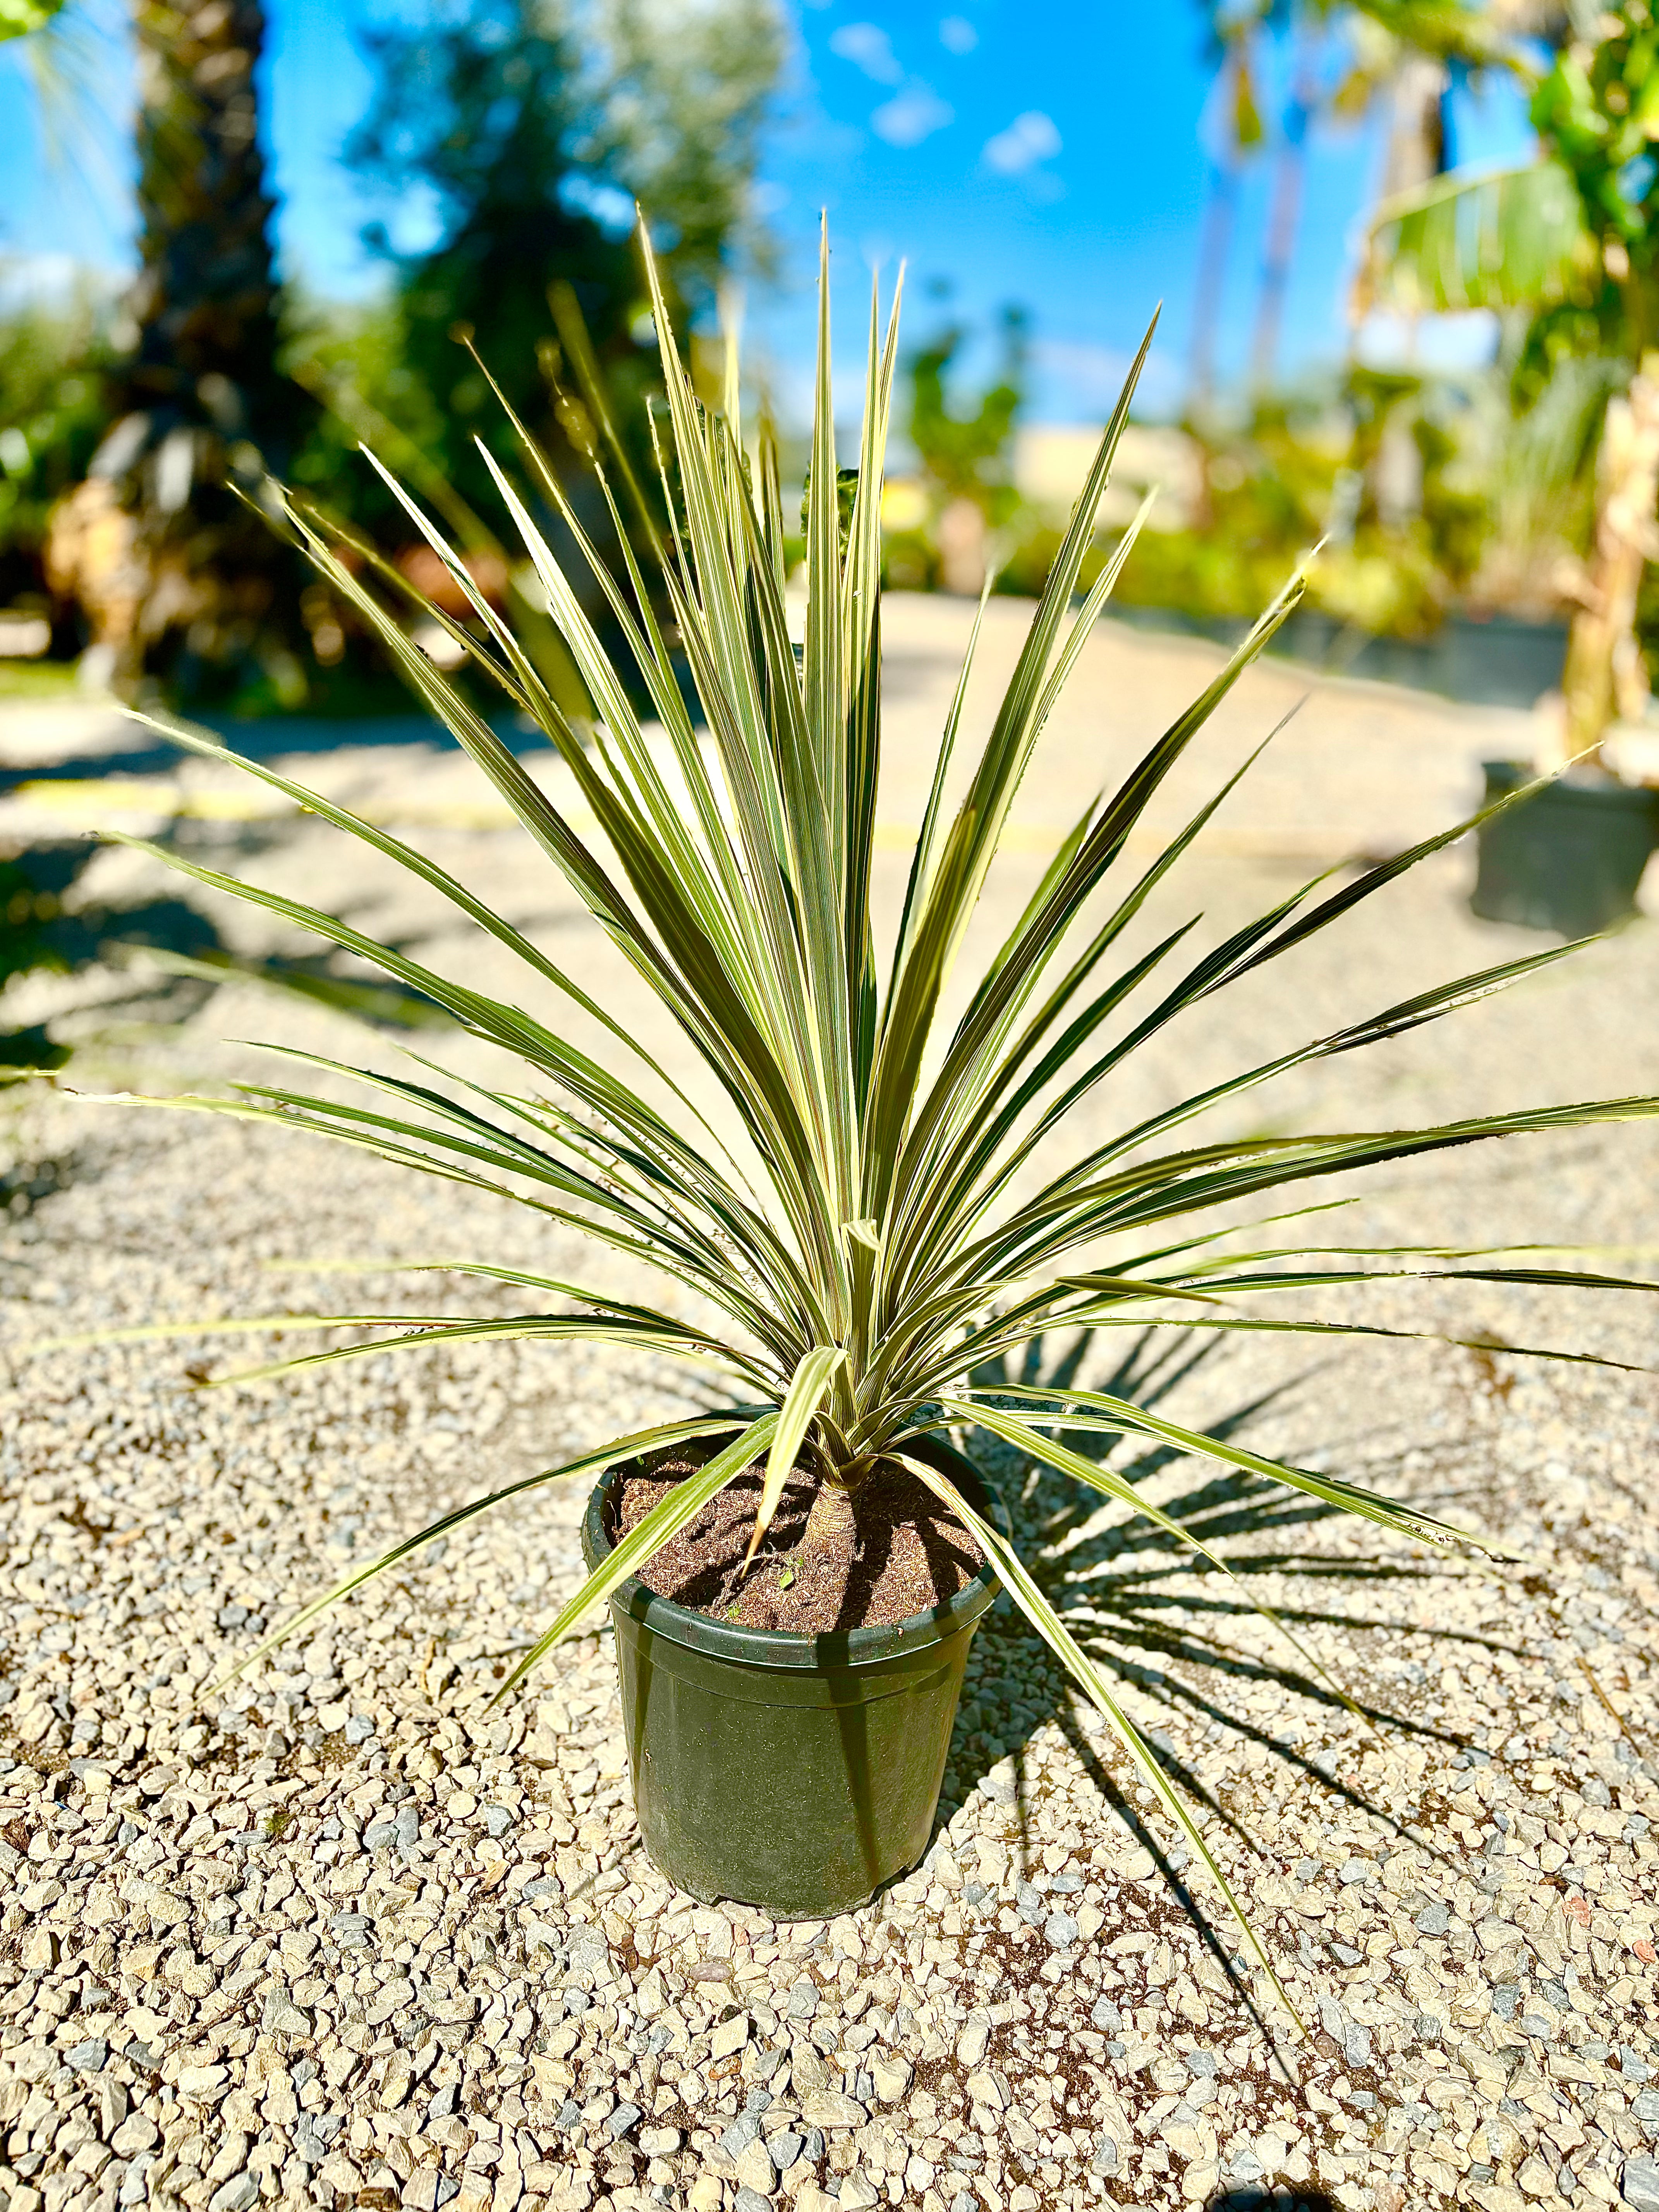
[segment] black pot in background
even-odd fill
[[[1597,933],[1637,913],[1636,894],[1646,862],[1659,839],[1659,793],[1624,786],[1559,780],[1486,823],[1477,830],[1479,868],[1470,907],[1478,916],[1558,933],[1569,939]],[[1486,803],[1502,798],[1528,780],[1532,771],[1515,762],[1485,762]]]
[[[970,1640],[1000,1586],[988,1565],[946,1604],[897,1625],[816,1637],[769,1632],[711,1619],[652,1593],[637,1577],[628,1577],[611,1599],[630,1769],[641,1834],[652,1861],[676,1885],[706,1903],[726,1899],[757,1905],[780,1918],[825,1918],[854,1908],[921,1859],[930,1838]],[[969,1461],[928,1438],[906,1446],[949,1475],[978,1510],[1006,1531],[1006,1512]],[[611,1550],[611,1508],[626,1466],[612,1469],[594,1486],[582,1528],[589,1571]]]

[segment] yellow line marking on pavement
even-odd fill
[[[9,802],[73,817],[95,832],[105,822],[132,816],[229,823],[278,821],[307,811],[282,799],[209,790],[187,790],[170,781],[110,778],[28,781],[0,796],[0,805]],[[344,796],[338,802],[375,827],[397,830],[435,829],[483,834],[504,832],[517,826],[510,809],[486,805],[356,802]],[[1352,837],[1334,830],[1208,830],[1200,839],[1201,848],[1216,856],[1328,860],[1354,848]],[[1064,833],[1061,824],[1010,823],[1001,841],[1005,850],[1046,855],[1056,849]],[[878,850],[908,853],[919,831],[910,823],[884,820],[877,823],[873,840]],[[1175,831],[1141,829],[1128,840],[1129,851],[1161,850]],[[592,830],[594,820],[586,810],[571,810],[568,818],[580,830]]]

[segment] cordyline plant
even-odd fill
[[[973,646],[948,714],[894,942],[878,946],[870,907],[880,733],[880,485],[895,362],[897,301],[883,337],[872,302],[866,413],[849,515],[832,433],[826,247],[805,533],[806,614],[799,656],[785,613],[785,502],[771,437],[745,455],[732,357],[723,411],[700,404],[678,352],[646,246],[667,398],[657,509],[629,477],[638,556],[599,461],[620,574],[590,542],[561,485],[516,421],[524,461],[587,560],[665,738],[653,741],[568,580],[505,470],[489,465],[594,705],[592,720],[573,723],[432,520],[392,484],[472,606],[471,628],[422,605],[540,730],[566,765],[609,850],[587,842],[305,514],[292,517],[323,575],[377,632],[420,697],[483,771],[711,1073],[741,1126],[742,1170],[643,1043],[478,896],[387,832],[257,763],[237,764],[405,868],[520,958],[538,1014],[487,997],[315,909],[158,851],[155,856],[368,959],[526,1065],[528,1088],[495,1091],[438,1072],[446,1088],[319,1061],[380,1094],[374,1106],[258,1085],[233,1099],[170,1101],[306,1127],[478,1190],[510,1196],[696,1293],[708,1325],[489,1261],[436,1263],[545,1296],[555,1310],[505,1319],[349,1315],[270,1317],[270,1327],[405,1325],[255,1373],[486,1338],[590,1340],[717,1363],[754,1402],[651,1427],[450,1513],[301,1610],[252,1659],[378,1572],[502,1499],[701,1437],[719,1447],[617,1544],[508,1674],[501,1696],[727,1484],[764,1458],[751,1559],[797,1463],[817,1480],[804,1546],[857,1524],[861,1498],[905,1468],[958,1516],[1206,1865],[1271,1976],[1231,1889],[1144,1734],[998,1527],[912,1445],[932,1432],[975,1427],[1135,1513],[1224,1569],[1207,1545],[1054,1431],[1135,1435],[1266,1478],[1401,1535],[1444,1545],[1464,1532],[1336,1476],[1281,1463],[1098,1390],[975,1385],[975,1373],[1056,1327],[1360,1330],[1358,1323],[1259,1321],[1226,1308],[1260,1293],[1414,1272],[1437,1255],[1282,1243],[1218,1258],[1214,1210],[1331,1174],[1487,1138],[1650,1114],[1649,1098],[1550,1107],[1408,1130],[1181,1141],[1184,1125],[1293,1066],[1401,1035],[1560,957],[1557,948],[1462,978],[1218,1083],[1074,1157],[1060,1157],[1071,1113],[1174,1018],[1291,951],[1469,829],[1462,822],[1332,890],[1314,882],[1182,968],[1183,927],[1123,966],[1112,955],[1151,893],[1187,851],[1237,777],[1139,875],[1121,875],[1128,841],[1166,775],[1297,599],[1298,574],[1200,696],[1111,792],[1085,806],[953,1024],[941,1018],[943,994],[1035,745],[1135,542],[1131,526],[1077,611],[1072,601],[1151,331],[1105,432],[1002,702],[957,803],[947,803]],[[610,1036],[620,1075],[561,1035],[560,1002],[574,1001]],[[1479,1281],[1613,1281],[1526,1267],[1439,1269]],[[687,708],[658,605],[666,602],[708,734]],[[173,732],[198,754],[236,759],[198,733]],[[629,465],[605,423],[619,482]]]

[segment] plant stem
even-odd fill
[[[856,1523],[853,1491],[840,1482],[821,1477],[799,1548],[803,1554],[838,1543],[844,1537],[850,1542],[855,1539]]]
[[[1627,396],[1615,398],[1608,405],[1601,454],[1599,502],[1586,602],[1573,617],[1563,684],[1567,702],[1567,750],[1575,755],[1599,744],[1616,711],[1646,694],[1646,681],[1634,632],[1637,595],[1650,547],[1656,491],[1659,488],[1659,355],[1645,354]]]

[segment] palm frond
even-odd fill
[[[575,1630],[582,1618],[646,1563],[682,1528],[690,1524],[717,1492],[744,1472],[770,1443],[779,1417],[769,1412],[750,1422],[737,1437],[694,1474],[684,1479],[610,1551],[529,1650],[522,1656],[496,1692],[492,1704],[507,1696],[563,1638]],[[720,1425],[730,1428],[731,1416]]]
[[[1339,1478],[1266,1458],[1226,1438],[1188,1429],[1115,1395],[1079,1389],[1047,1390],[1034,1386],[1000,1385],[990,1390],[967,1389],[943,1401],[959,1420],[976,1421],[1003,1400],[1012,1399],[1018,1406],[1047,1408],[1046,1413],[1027,1413],[1026,1425],[1141,1435],[1194,1456],[1209,1458],[1301,1492],[1340,1510],[1368,1519],[1401,1536],[1443,1548],[1465,1543],[1498,1559],[1510,1556],[1503,1545],[1413,1508],[1401,1506],[1363,1486]]]
[[[1539,308],[1589,293],[1599,271],[1599,251],[1584,220],[1583,202],[1571,172],[1559,160],[1546,158],[1480,175],[1457,171],[1384,202],[1370,218],[1358,292],[1359,307],[1392,309],[1413,319],[1426,313]]]
[[[1028,1459],[1045,1465],[1127,1508],[1236,1582],[1239,1579],[1226,1559],[1202,1538],[1146,1498],[1134,1486],[1099,1461],[1091,1459],[1042,1434],[1038,1427],[977,1395],[970,1407],[963,1401],[942,1401],[942,1410],[948,1418],[972,1420]],[[1355,1717],[1364,1718],[1354,1701],[1310,1647],[1291,1630],[1276,1613],[1256,1598],[1249,1598],[1247,1604],[1325,1682]]]
[[[732,1419],[729,1416],[701,1416],[659,1425],[627,1435],[560,1467],[540,1471],[450,1511],[415,1534],[398,1541],[373,1561],[356,1567],[319,1597],[311,1601],[254,1647],[204,1693],[204,1698],[217,1695],[239,1676],[305,1629],[337,1602],[455,1528],[512,1499],[557,1481],[572,1481],[603,1474],[616,1464],[688,1440],[729,1431]]]
[[[838,1346],[816,1346],[803,1355],[785,1391],[769,1455],[762,1492],[744,1565],[752,1560],[773,1521],[787,1480],[835,1373],[846,1363],[846,1351]]]

